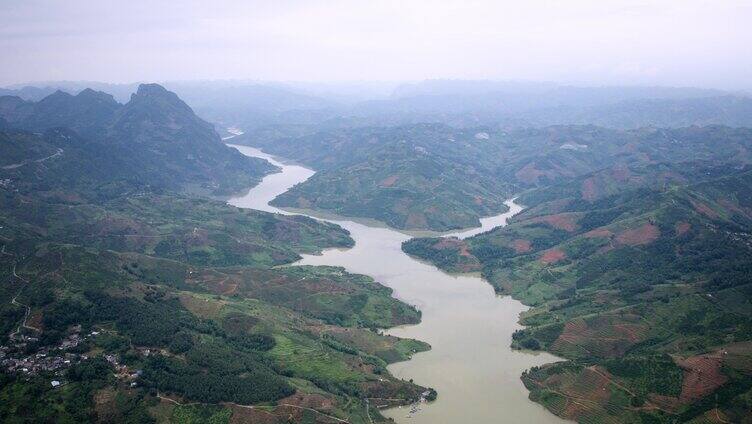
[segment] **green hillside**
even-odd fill
[[[406,404],[418,398],[426,389],[390,376],[385,366],[430,347],[421,342],[382,335],[376,329],[420,321],[418,310],[393,298],[391,290],[368,277],[332,267],[287,266],[304,255],[354,245],[346,230],[302,216],[286,216],[238,208],[198,195],[194,192],[220,194],[253,184],[273,167],[264,161],[252,161],[220,143],[217,134],[202,122],[174,95],[157,86],[145,86],[124,106],[116,106],[115,117],[98,128],[80,128],[70,116],[85,118],[93,109],[62,109],[60,115],[73,127],[57,127],[31,132],[20,126],[0,130],[0,276],[4,283],[0,289],[0,422],[202,422],[220,419],[265,420],[269,422],[385,422],[372,405]]]
[[[367,128],[327,131],[298,137],[248,136],[237,141],[258,146],[271,153],[302,162],[318,170],[315,175],[274,200],[276,206],[322,210],[348,216],[372,218],[399,229],[443,231],[480,225],[478,218],[505,212],[503,201],[513,194],[528,189],[548,186],[608,167],[631,167],[662,163],[702,161],[744,164],[752,162],[750,130],[721,127],[692,127],[677,129],[616,130],[589,126],[563,126],[505,131],[485,128],[457,129],[442,125],[422,124],[391,128]]]
[[[509,294],[534,307],[520,318],[526,328],[514,334],[514,346],[525,349],[543,349],[565,358],[565,362],[532,369],[522,376],[532,398],[558,415],[582,422],[701,422],[705,414],[717,414],[730,422],[741,422],[750,411],[749,394],[752,387],[752,255],[752,199],[749,194],[752,178],[751,171],[686,164],[632,169],[607,169],[564,183],[525,194],[517,201],[530,206],[508,226],[464,240],[414,239],[404,243],[403,250],[451,271],[480,271],[499,293]]]

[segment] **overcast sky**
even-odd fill
[[[79,80],[118,82],[206,79],[249,79],[274,81],[417,80],[432,78],[542,80],[581,84],[649,84],[752,89],[752,0],[689,0],[659,1],[623,0],[525,0],[503,1],[442,0],[356,1],[222,1],[186,0],[158,1],[125,0],[0,0],[0,85],[32,81]]]

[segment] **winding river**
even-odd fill
[[[433,266],[411,258],[401,250],[401,243],[411,237],[393,229],[370,226],[343,218],[329,220],[350,231],[356,245],[348,250],[331,249],[318,256],[306,255],[299,264],[342,266],[351,272],[365,274],[392,288],[397,298],[422,310],[422,320],[420,324],[393,328],[387,332],[395,336],[419,339],[432,345],[431,351],[416,354],[411,360],[390,365],[388,370],[399,378],[412,379],[418,384],[434,388],[439,392],[436,402],[421,405],[418,412],[412,413],[405,407],[381,411],[399,423],[439,424],[444,423],[479,424],[502,423],[559,423],[564,422],[527,398],[528,393],[520,379],[521,372],[530,367],[556,361],[557,357],[544,353],[531,353],[512,350],[510,346],[512,333],[521,327],[517,323],[519,315],[527,307],[508,296],[497,296],[490,285],[476,275],[449,275]],[[301,166],[283,163],[257,149],[244,146],[233,146],[245,155],[263,158],[280,167],[282,172],[265,177],[261,183],[246,194],[228,201],[235,206],[285,214],[291,213],[268,205],[273,198],[313,175],[314,171]],[[467,237],[506,223],[507,219],[522,209],[510,199],[510,212],[482,220],[483,227],[453,234],[459,237]]]

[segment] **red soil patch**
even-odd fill
[[[208,277],[206,281],[205,279],[204,283],[210,290],[217,294],[230,295],[235,294],[239,286],[239,282],[229,276],[221,276],[224,277],[220,279]]]
[[[610,387],[613,383],[611,375],[604,369],[595,366],[584,368],[577,373],[569,372],[548,375],[544,381],[528,380],[533,383],[553,392],[561,394],[565,399],[563,404],[548,406],[555,414],[565,418],[577,421],[588,422],[592,421],[591,417],[596,416],[603,417],[601,412],[608,403],[611,397]],[[617,422],[614,420],[602,420],[598,422]]]
[[[689,403],[702,398],[713,392],[719,387],[725,383],[728,379],[721,371],[721,367],[723,360],[722,356],[718,353],[697,356],[676,360],[677,365],[684,369],[684,376],[680,398],[682,403]]]
[[[620,233],[616,238],[619,243],[631,246],[642,245],[648,244],[656,240],[660,236],[660,232],[657,226],[648,223],[636,228],[626,230]]]
[[[610,238],[614,235],[613,234],[612,232],[604,228],[599,228],[590,231],[582,235],[585,237],[588,238]]]
[[[536,169],[534,164],[529,163],[515,173],[515,177],[519,180],[526,183],[531,184],[537,184],[539,177],[545,175],[545,172]]]
[[[571,400],[567,402],[565,410],[561,415],[567,418],[578,420],[589,413],[595,404],[602,405],[607,403],[610,397],[610,390],[608,390],[611,380],[604,375],[591,368],[585,368],[576,376],[575,380],[572,384],[565,388],[564,392]],[[586,402],[575,400],[586,400]]]
[[[533,219],[531,222],[543,222],[557,229],[560,229],[569,232],[574,232],[577,228],[576,221],[576,217],[571,214],[557,214],[555,215],[549,215]]]
[[[587,320],[579,319],[565,323],[564,329],[552,346],[552,350],[558,352],[586,351],[590,354],[605,358],[622,356],[631,346],[643,340],[648,328],[639,322],[639,317],[628,315],[623,316],[602,316]]]
[[[652,404],[661,409],[666,411],[673,412],[677,411],[680,408],[681,404],[678,399],[679,398],[669,396],[661,395],[654,393],[649,393],[648,398]]]
[[[528,252],[532,250],[531,243],[529,240],[521,239],[516,239],[513,243],[513,247],[516,253],[523,253]]]
[[[464,241],[454,237],[445,237],[447,238],[442,238],[431,247],[438,250],[447,250],[445,249],[458,250],[462,256],[472,256],[468,250],[468,245]]]
[[[584,180],[582,184],[581,190],[581,194],[583,199],[588,201],[592,201],[596,199],[596,189],[595,178],[591,177]]]
[[[468,245],[462,240],[455,238],[450,237],[448,238],[443,238],[431,247],[438,250],[444,250],[448,249],[452,250],[456,250],[460,256],[469,257],[475,257],[468,251]]]
[[[545,264],[549,264],[558,262],[566,258],[566,253],[561,250],[557,249],[550,249],[552,250],[545,251],[541,257],[540,261]]]
[[[230,420],[230,424],[247,424],[251,423],[256,424],[282,424],[288,422],[285,418],[276,416],[271,412],[260,409],[253,409],[236,405],[230,405],[232,412]]]
[[[284,398],[278,401],[279,404],[287,404],[305,407],[323,411],[327,411],[332,409],[334,405],[333,400],[322,395],[318,394],[308,394],[300,392],[296,392],[296,393],[286,398]]]
[[[443,238],[431,247],[438,250],[444,250],[448,249],[457,251],[459,256],[465,259],[456,264],[456,266],[460,272],[474,272],[480,270],[480,263],[476,257],[470,252],[467,244],[462,240],[453,237]]]
[[[612,378],[606,370],[595,366],[584,368],[578,378],[578,384],[574,385],[576,389],[575,394],[581,394],[584,398],[600,401],[607,401],[610,397],[610,392],[606,390],[611,383]]]
[[[712,219],[715,219],[719,217],[718,213],[711,208],[707,205],[703,203],[690,200],[695,210],[696,211]]]
[[[43,312],[40,308],[35,310],[32,310],[29,316],[27,321],[27,325],[36,328],[43,329]]]
[[[479,196],[475,196],[474,199],[474,203],[479,206],[483,204],[483,198],[482,198]]]
[[[430,246],[434,249],[442,250],[447,249],[456,249],[465,243],[463,241],[457,238],[451,237],[440,238],[442,239]]]
[[[613,293],[600,291],[602,292],[599,292],[595,293],[593,300],[594,303],[601,304],[611,304],[615,299],[615,295],[614,297]]]
[[[386,178],[379,183],[381,187],[389,187],[393,186],[398,179],[399,178],[397,175],[393,175]]]
[[[681,236],[688,232],[691,227],[690,223],[683,221],[681,221],[676,223],[675,228],[675,232],[676,236]]]

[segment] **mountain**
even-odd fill
[[[628,167],[607,167],[590,174],[523,194],[518,201],[528,206],[510,225],[464,240],[427,238],[410,240],[402,246],[405,251],[450,271],[480,271],[499,293],[509,294],[534,307],[520,318],[526,328],[515,333],[513,346],[526,349],[544,349],[567,360],[527,371],[522,377],[531,397],[557,415],[580,422],[701,422],[708,417],[721,417],[728,422],[744,422],[751,408],[747,395],[752,386],[752,288],[749,258],[752,253],[752,204],[749,192],[752,176],[749,168],[699,162]]]
[[[226,82],[169,82],[164,84],[193,106],[196,111],[201,117],[224,127],[238,126],[247,129],[279,122],[291,122],[286,117],[291,114],[327,110],[337,107],[337,103],[320,97],[303,93],[280,85],[256,83]]]
[[[306,116],[315,110],[317,114],[325,112],[327,117],[331,116],[330,110],[339,107],[338,102],[320,96],[309,94],[302,90],[280,84],[238,81],[166,81],[162,85],[188,103],[199,116],[223,128],[238,126],[248,129],[264,125],[268,125],[295,120],[307,121],[312,119]],[[50,81],[31,86],[26,86],[0,89],[0,96],[15,96],[27,101],[37,102],[58,91],[70,94],[74,96],[86,90],[110,93],[118,103],[127,103],[133,93],[138,91],[139,84],[113,84],[83,81]]]
[[[503,81],[479,80],[449,80],[436,79],[423,81],[416,83],[409,83],[396,87],[392,94],[392,98],[407,98],[423,96],[451,96],[464,95],[473,96],[490,94],[524,96],[528,97],[528,102],[540,102],[538,106],[555,103],[575,105],[579,106],[612,103],[631,99],[650,98],[678,99],[683,98],[694,98],[714,96],[724,93],[720,90],[685,87],[637,86],[610,86],[588,87],[573,86],[547,82]]]
[[[509,184],[495,179],[482,162],[475,161],[482,149],[474,132],[461,131],[442,125],[415,125],[392,128],[367,128],[321,132],[308,136],[265,143],[255,137],[239,138],[240,143],[250,140],[269,152],[294,159],[315,168],[318,172],[307,181],[296,186],[273,201],[274,205],[299,208],[320,209],[344,215],[377,219],[397,228],[412,229],[449,229],[477,225],[479,216],[489,215],[505,208],[503,204],[506,195],[512,193]],[[478,145],[474,148],[466,143]]]
[[[74,96],[62,91],[57,91],[36,102],[22,102],[17,98],[3,98],[5,106],[8,110],[3,115],[7,121],[21,128],[38,131],[42,131],[57,127],[66,127],[74,130],[82,135],[101,136],[100,132],[112,121],[115,113],[121,106],[108,94],[87,89]]]
[[[686,87],[659,87],[623,86],[582,87],[535,82],[439,80],[429,80],[411,84],[382,83],[277,83],[246,81],[167,81],[163,85],[189,103],[198,115],[222,128],[239,127],[247,131],[265,131],[268,127],[305,129],[308,134],[324,129],[376,126],[399,126],[423,123],[439,123],[461,128],[472,128],[481,126],[511,129],[557,125],[597,125],[611,128],[632,129],[648,126],[675,128],[696,125],[752,126],[749,116],[750,98],[746,93]],[[51,81],[29,86],[16,86],[0,90],[0,95],[17,96],[25,100],[36,102],[58,90],[75,95],[88,88],[113,94],[116,101],[126,103],[139,84],[111,84],[92,82]]]
[[[9,96],[18,97],[28,101],[38,101],[47,96],[53,93],[59,89],[51,87],[27,86],[16,88],[0,88],[0,96]]]
[[[118,152],[117,161],[126,162],[133,173],[131,177],[143,183],[221,195],[238,191],[258,182],[262,176],[275,170],[265,161],[248,158],[223,144],[211,125],[196,116],[190,108],[174,94],[155,84],[142,84],[125,105],[118,104],[109,94],[86,89],[74,96],[59,90],[36,103],[23,101],[14,97],[0,97],[0,115],[10,127],[39,132],[61,127],[70,129],[87,142],[72,147],[77,148],[85,145],[99,153],[108,148]],[[65,150],[64,145],[57,146]]]
[[[505,131],[484,127],[462,130],[434,123],[385,128],[364,128],[322,131],[311,135],[263,139],[256,134],[238,138],[238,142],[255,145],[273,154],[299,161],[319,171],[312,178],[296,186],[273,201],[278,206],[322,210],[343,215],[376,219],[399,229],[442,231],[479,225],[479,217],[497,214],[506,210],[503,201],[515,193],[578,177],[607,166],[628,166],[661,162],[677,163],[692,159],[741,164],[752,162],[752,132],[748,129],[739,129],[716,126],[673,129],[646,128],[635,130],[618,130],[589,126],[556,126]]]
[[[748,96],[736,96],[727,95],[710,97],[678,99],[651,98],[626,100],[615,103],[590,107],[562,107],[536,110],[531,112],[514,115],[515,120],[531,126],[574,124],[589,124],[612,128],[622,128],[626,129],[652,126],[667,128],[674,127],[720,125],[735,127],[752,127],[750,119],[752,115],[752,99]]]
[[[0,129],[0,277],[3,281],[0,297],[0,422],[133,422],[212,421],[233,416],[248,420],[301,423],[321,419],[385,421],[363,398],[383,398],[391,406],[412,403],[427,389],[391,376],[385,366],[429,348],[425,343],[383,335],[374,330],[420,321],[420,312],[393,297],[391,290],[368,277],[333,267],[289,266],[303,255],[354,245],[346,229],[304,217],[239,209],[195,193],[195,187],[213,189],[214,194],[251,186],[272,167],[264,161],[250,161],[222,143],[210,124],[196,117],[182,100],[159,85],[145,84],[122,106],[108,95],[86,90],[74,96],[58,92],[36,103],[5,96],[0,102],[8,127]],[[190,405],[174,407],[174,415],[165,415],[163,406],[171,402]]]
[[[339,114],[352,122],[366,121],[368,125],[400,125],[431,122],[450,124],[461,128],[481,126],[512,128],[543,127],[553,125],[595,125],[613,128],[634,129],[647,126],[674,128],[696,125],[750,126],[750,98],[742,93],[731,93],[718,90],[664,87],[585,87],[563,86],[550,83],[487,81],[453,81],[436,80],[399,86],[390,98],[362,102]]]

